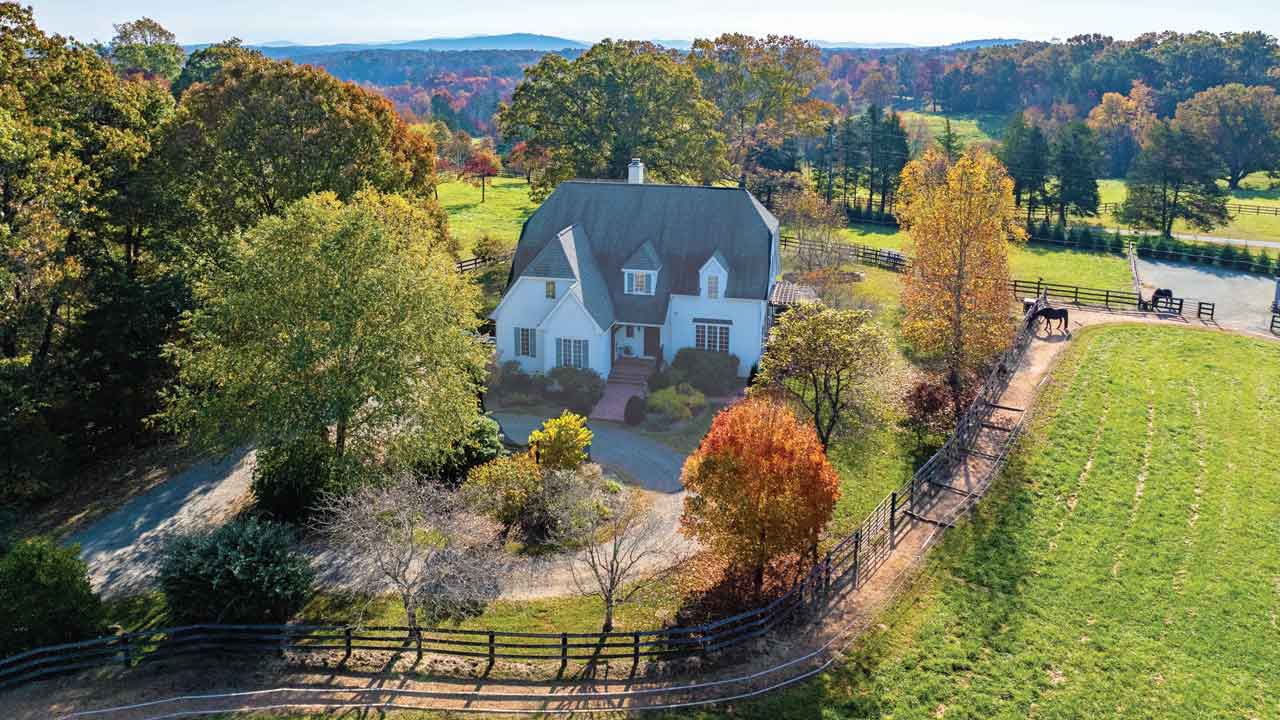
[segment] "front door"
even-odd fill
[[[644,332],[643,355],[652,359],[658,355],[660,342],[660,329],[656,327],[645,327]]]

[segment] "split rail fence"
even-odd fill
[[[355,652],[441,654],[495,660],[586,661],[616,659],[669,658],[726,651],[783,626],[795,626],[824,612],[838,600],[862,587],[884,563],[919,511],[934,505],[942,479],[956,461],[970,451],[982,428],[991,426],[990,416],[1031,341],[1033,333],[1029,319],[1044,301],[1036,300],[1027,312],[1010,348],[999,358],[949,440],[911,478],[884,498],[853,532],[837,542],[801,581],[767,605],[705,624],[640,631],[600,633],[540,633],[448,628],[366,627],[326,625],[194,625],[128,633],[35,649],[0,660],[0,688],[17,686],[58,674],[112,666],[129,668],[141,663],[215,652],[247,655],[341,653],[344,660]],[[1020,421],[1004,440],[1007,452],[1022,425]],[[968,509],[978,499],[975,493],[954,514]],[[995,474],[1001,455],[985,477]]]

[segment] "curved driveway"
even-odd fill
[[[142,591],[153,585],[164,542],[169,535],[222,524],[247,502],[255,453],[246,449],[222,457],[200,461],[150,491],[135,498],[68,539],[81,545],[81,555],[88,563],[90,581],[95,590],[109,597]],[[624,479],[656,494],[652,510],[663,519],[659,531],[673,548],[685,550],[689,543],[677,533],[683,504],[683,487],[679,480],[685,456],[671,448],[618,425],[598,421],[588,425],[594,434],[591,457]],[[503,594],[515,598],[547,597],[573,593],[568,566],[574,559],[559,557],[529,563],[515,573]],[[370,569],[358,559],[315,544],[308,549],[321,583],[333,587],[350,587]],[[534,415],[497,413],[493,414],[510,438],[523,442],[545,419]]]
[[[685,456],[665,445],[616,424],[601,421],[589,422],[588,426],[594,436],[591,448],[592,460],[624,474],[627,479],[650,491],[664,493],[682,493],[683,489],[680,478]],[[545,418],[533,415],[510,413],[492,413],[505,433],[514,441],[525,443],[532,431],[540,427]]]

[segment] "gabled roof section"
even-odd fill
[[[661,268],[661,262],[656,251],[651,242],[645,241],[623,264],[622,268],[626,270],[656,271]]]
[[[531,276],[564,279],[577,279],[577,273],[571,264],[560,242],[548,242],[529,264],[522,274]]]
[[[614,322],[615,317],[608,287],[601,273],[593,255],[590,242],[583,230],[576,226],[569,226],[557,233],[556,240],[547,244],[559,247],[577,283],[571,292],[576,292],[584,307],[601,329],[608,329]]]
[[[699,271],[708,258],[718,252],[729,275],[723,297],[767,300],[774,238],[778,230],[778,221],[745,189],[689,186],[572,181],[561,183],[549,198],[526,220],[512,265],[511,281],[525,274],[534,274],[533,266],[549,243],[555,243],[562,230],[572,227],[580,272],[585,273],[585,256],[591,256],[597,271],[601,270],[616,321],[660,325],[665,319],[670,293],[698,295]],[[660,270],[654,296],[625,295],[622,268],[649,253],[641,247],[648,244]],[[583,277],[584,300],[593,293]],[[589,250],[584,252],[581,241],[587,238]]]
[[[705,263],[699,268],[699,273],[703,269],[705,269],[707,265],[713,261],[719,264],[719,266],[727,272],[730,264],[718,248],[711,255]]]

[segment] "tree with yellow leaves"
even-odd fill
[[[935,148],[908,164],[903,172],[897,216],[910,236],[915,265],[905,277],[902,300],[905,310],[903,333],[908,342],[923,353],[944,355],[955,415],[959,416],[964,377],[988,361],[1008,343],[1011,335],[1008,256],[1009,243],[1026,241],[1026,234],[1018,222],[1012,190],[1013,184],[1004,166],[987,151],[972,147],[951,163],[944,152]]]

